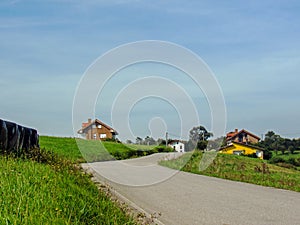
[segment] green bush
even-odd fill
[[[276,156],[272,158],[269,160],[269,163],[275,164],[280,163],[285,163],[285,159],[279,156]]]
[[[173,148],[164,146],[157,146],[153,149],[155,153],[159,152],[157,153],[168,152],[172,152],[175,150]]]
[[[281,167],[287,168],[290,169],[295,169],[297,168],[293,165],[289,163],[280,162],[275,165],[277,165]]]
[[[294,157],[289,158],[285,158],[278,156],[276,156],[272,158],[269,161],[270,163],[275,164],[282,167],[292,169],[298,169],[296,168],[300,166],[300,158],[292,158]]]
[[[295,166],[300,166],[300,158],[289,158],[286,162]]]

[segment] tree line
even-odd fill
[[[189,140],[187,141],[182,141],[186,143],[185,147],[185,151],[191,151],[195,149],[201,150],[205,150],[207,148],[208,142],[208,138],[212,137],[213,135],[212,133],[208,132],[206,128],[204,126],[200,125],[200,126],[193,127],[189,132]],[[135,144],[143,145],[166,145],[166,140],[162,138],[158,138],[156,141],[153,137],[147,136],[144,139],[140,137],[136,137]],[[126,143],[129,144],[134,144],[131,140],[127,140]],[[168,139],[168,143],[169,143],[173,140],[172,139]]]
[[[294,154],[296,150],[300,150],[300,139],[291,139],[282,137],[278,134],[277,134],[273,131],[268,131],[265,135],[265,136],[264,140],[260,141],[257,145],[265,150],[264,154],[264,158],[269,160],[272,156],[272,152],[274,152],[277,156],[278,154],[279,153],[284,154],[288,153],[290,154]]]

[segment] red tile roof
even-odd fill
[[[84,131],[94,124],[99,124],[105,127],[113,133],[115,133],[117,136],[118,132],[117,131],[108,125],[97,119],[93,120],[95,121],[91,121],[89,124],[88,122],[82,123],[82,127],[78,132],[78,133],[82,133],[83,132],[84,134]]]
[[[237,131],[227,133],[226,138],[227,141],[233,139],[238,135],[241,133],[246,133],[251,136],[259,140],[260,140],[260,138],[252,133],[244,129],[243,129],[239,131],[235,130]]]

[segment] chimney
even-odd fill
[[[90,117],[88,120],[88,123],[91,123],[92,121],[92,119]]]
[[[235,132],[236,133],[238,133],[238,129],[236,127]]]

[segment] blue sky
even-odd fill
[[[227,130],[238,128],[245,128],[259,135],[271,130],[289,137],[300,137],[300,84],[300,2],[295,0],[279,1],[204,1],[192,0],[188,1],[168,0],[153,1],[137,0],[89,0],[85,1],[73,0],[47,0],[43,1],[31,0],[1,0],[0,5],[0,84],[1,118],[14,121],[37,128],[41,134],[65,136],[72,136],[72,104],[77,85],[89,65],[97,58],[111,49],[125,43],[143,40],[160,40],[173,42],[189,49],[196,53],[207,63],[214,73],[223,91],[227,108]],[[143,112],[146,106],[140,105],[134,109],[132,118],[138,118],[142,121],[148,121],[151,117]],[[146,136],[147,132],[140,122],[131,122],[137,136]],[[96,110],[96,115],[111,125],[107,109],[100,108]],[[209,127],[209,117],[203,115],[203,123]],[[207,111],[206,106],[199,106],[199,110]],[[152,116],[157,116],[155,111]]]

